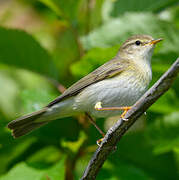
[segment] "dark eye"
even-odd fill
[[[138,46],[141,44],[141,41],[138,40],[134,43]]]

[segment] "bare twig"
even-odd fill
[[[100,147],[97,149],[89,163],[81,179],[82,180],[91,180],[95,179],[100,169],[110,153],[115,149],[117,143],[121,138],[123,135],[133,124],[154,102],[170,88],[173,82],[177,77],[179,70],[179,57],[166,73],[146,92],[135,104],[132,108],[132,109],[128,111],[125,117],[129,121],[124,121],[120,118],[115,125],[109,129],[102,142]]]

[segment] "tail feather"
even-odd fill
[[[41,110],[27,115],[19,118],[10,122],[7,126],[8,128],[12,130],[12,134],[14,138],[16,138],[24,135],[29,133],[33,130],[40,127],[40,126],[44,125],[49,122],[50,121],[48,121],[44,119],[45,120],[41,122],[35,121],[39,118],[46,112],[47,108],[45,108]]]
[[[12,134],[14,138],[17,138],[21,136],[25,135],[38,128],[42,126],[43,125],[47,124],[49,122],[42,122],[38,123],[34,123],[28,124],[24,126],[14,129],[13,130]]]

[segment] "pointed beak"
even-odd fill
[[[160,39],[156,39],[149,42],[148,44],[154,45],[163,40],[163,38],[158,38]]]

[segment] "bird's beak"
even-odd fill
[[[161,38],[153,40],[148,43],[149,44],[153,45],[163,40],[163,38]]]

